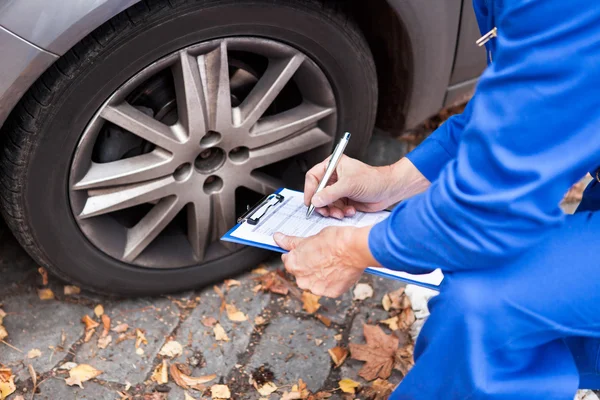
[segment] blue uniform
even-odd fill
[[[373,227],[368,243],[375,258],[385,267],[421,274],[440,267],[446,275],[439,295],[430,301],[431,314],[417,342],[415,352],[416,364],[397,389],[391,399],[483,399],[572,400],[577,388],[600,388],[600,211],[599,185],[588,187],[579,213],[565,217],[558,204],[571,185],[600,164],[600,6],[588,0],[477,0],[473,2],[482,34],[497,26],[498,36],[486,44],[490,61],[465,112],[448,120],[408,157],[432,183],[430,190],[400,204],[387,220]]]

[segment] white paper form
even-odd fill
[[[257,243],[268,246],[277,246],[273,239],[273,235],[277,232],[292,236],[306,237],[315,235],[327,226],[345,226],[360,227],[373,225],[387,218],[390,213],[386,211],[375,213],[366,213],[358,212],[352,217],[348,217],[341,220],[324,217],[315,212],[310,218],[306,219],[307,208],[304,204],[304,196],[302,192],[284,189],[279,193],[285,197],[282,203],[275,205],[263,215],[255,226],[244,222],[229,235],[246,242]],[[370,267],[366,271],[376,274],[433,286],[438,286],[444,278],[441,271],[437,270],[429,274],[415,275],[383,268]]]

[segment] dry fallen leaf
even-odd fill
[[[263,385],[257,388],[257,391],[263,396],[267,397],[278,389],[276,385],[272,382],[268,382]]]
[[[87,331],[93,329],[99,326],[99,323],[90,318],[89,315],[85,315],[82,319],[81,321],[84,323],[86,332]]]
[[[315,342],[316,346],[320,346],[323,342],[323,340],[321,339],[315,339]]]
[[[228,399],[232,396],[231,395],[230,391],[227,385],[217,384],[218,385],[213,385],[211,388],[211,396],[214,400],[216,398],[219,399]]]
[[[0,400],[3,400],[16,391],[16,387],[14,383],[14,376],[11,369],[5,368],[0,368]]]
[[[254,280],[260,281],[260,289],[264,291],[269,291],[276,294],[287,295],[289,291],[289,288],[285,281],[283,277],[279,275],[276,271],[267,272]]]
[[[328,318],[320,314],[317,314],[315,315],[318,320],[322,322],[325,326],[330,327],[331,325],[331,320]]]
[[[320,307],[320,306],[319,302],[320,296],[315,295],[305,290],[302,294],[303,308],[307,313],[312,314],[317,311]]]
[[[332,395],[330,392],[328,392],[322,391],[324,392],[319,392],[314,395],[309,396],[309,400],[319,400],[328,399],[333,396]]]
[[[162,363],[157,366],[154,370],[151,376],[151,380],[159,384],[167,384],[168,382],[168,368],[166,360],[162,360]]]
[[[104,336],[99,338],[97,344],[98,348],[103,349],[105,349],[112,341],[112,336],[110,335],[106,336]]]
[[[387,379],[391,374],[395,362],[396,350],[398,349],[399,341],[397,337],[390,335],[386,335],[380,327],[366,324],[363,327],[364,336],[367,344],[359,344],[351,343],[350,346],[351,357],[356,360],[365,361],[365,363],[358,374],[366,380],[371,381],[377,378]]]
[[[391,309],[400,309],[404,308],[403,305],[403,298],[406,297],[404,291],[405,293],[405,288],[403,287],[393,292],[391,292],[385,295],[382,300],[382,305],[385,310],[388,311]]]
[[[298,384],[293,385],[290,393],[285,392],[282,396],[280,400],[298,400],[296,399],[304,400],[309,398],[310,394],[308,390],[305,382],[301,379],[299,379]]]
[[[27,353],[27,358],[29,359],[33,359],[41,356],[42,354],[40,350],[36,348],[32,349]]]
[[[120,323],[122,324],[119,324],[112,329],[113,332],[118,333],[123,333],[127,331],[129,327],[128,324],[124,323]]]
[[[86,330],[84,340],[85,344],[86,343],[90,341],[95,332],[95,328],[93,328],[89,330]]]
[[[8,333],[5,327],[1,325],[0,326],[0,340],[3,340],[7,338],[8,337]]]
[[[260,326],[260,325],[264,325],[268,322],[265,318],[261,316],[256,316],[254,320],[255,325]]]
[[[341,366],[347,357],[349,353],[348,350],[338,346],[328,350],[329,353],[335,365],[335,367],[337,367]]]
[[[143,354],[145,353],[143,348],[139,347],[141,348],[137,348],[136,350],[136,354],[139,356],[145,355]]]
[[[380,323],[385,324],[393,331],[399,330],[399,321],[398,316],[397,316],[384,320],[380,321]]]
[[[83,389],[82,383],[94,378],[102,374],[102,371],[97,370],[91,366],[86,364],[80,364],[75,367],[69,370],[69,378],[65,379],[66,384],[70,386],[77,385]]]
[[[371,286],[365,283],[360,283],[355,286],[355,287],[353,291],[353,300],[357,300],[360,301],[364,300],[373,296],[373,290]]]
[[[104,309],[102,305],[100,304],[94,308],[94,313],[99,319],[104,313]]]
[[[25,398],[21,395],[16,395],[18,396],[14,397],[14,400],[25,400]]]
[[[218,341],[229,341],[229,339],[225,332],[224,328],[218,323],[217,322],[213,328],[213,330],[215,335],[215,339]]]
[[[264,264],[260,264],[259,266],[251,271],[252,274],[263,275],[267,274],[269,272]]]
[[[135,331],[136,335],[136,339],[135,346],[137,348],[139,348],[142,343],[144,344],[148,344],[148,342],[144,334],[144,333],[145,332],[138,328],[137,327]]]
[[[228,318],[232,321],[236,322],[240,322],[245,321],[248,319],[246,315],[242,312],[237,309],[234,305],[230,304],[226,304],[226,310]]]
[[[193,389],[197,390],[202,391],[206,389],[205,384],[217,378],[217,375],[215,374],[197,377],[192,377],[183,373],[175,364],[170,366],[170,372],[172,377],[176,384],[184,389]]]
[[[334,334],[334,339],[337,341],[341,341],[343,337],[342,334],[336,334],[335,336]]]
[[[202,320],[202,324],[207,327],[213,327],[217,322],[217,320],[213,317],[204,317]]]
[[[109,316],[105,314],[104,313],[101,317],[102,322],[103,326],[103,331],[101,335],[103,337],[107,336],[110,330],[110,328],[111,320]]]
[[[393,391],[396,386],[386,380],[376,379],[371,386],[364,387],[360,394],[365,397],[374,400],[387,400]]]
[[[227,289],[229,289],[232,287],[236,286],[240,286],[241,284],[241,282],[233,279],[226,279],[224,282],[226,286]]]
[[[42,278],[42,285],[44,286],[48,285],[48,274],[45,268],[39,266],[38,271]]]
[[[414,365],[414,358],[413,354],[414,350],[414,344],[411,342],[400,348],[396,350],[394,368],[400,371],[405,376]]]
[[[48,288],[44,288],[42,289],[38,289],[38,296],[40,300],[52,300],[55,298],[54,294],[52,290]]]
[[[405,331],[409,330],[411,326],[412,326],[416,319],[413,311],[411,307],[410,306],[408,307],[403,309],[401,314],[398,315],[398,323],[399,329]]]
[[[182,345],[178,342],[174,340],[173,340],[164,344],[159,353],[159,355],[161,355],[167,357],[173,358],[177,357],[183,353],[183,349]]]
[[[343,379],[339,381],[339,388],[345,393],[355,394],[355,389],[361,385],[357,382],[350,379]]]
[[[67,370],[67,371],[72,369],[73,368],[77,366],[77,364],[73,362],[67,362],[58,367],[58,369],[63,370]]]
[[[191,396],[188,392],[184,392],[184,400],[196,400],[195,398]]]
[[[3,320],[3,319],[6,315],[6,314],[3,309],[0,308],[0,324],[2,324]]]
[[[280,400],[302,400],[301,393],[292,389],[292,391],[290,392],[284,392]]]
[[[80,294],[81,290],[78,286],[69,285],[65,285],[63,291],[64,289],[64,295],[67,296],[75,295]]]

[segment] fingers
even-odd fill
[[[327,159],[311,168],[306,174],[305,180],[304,195],[304,201],[306,206],[309,206],[312,198],[314,195],[320,182],[323,178],[329,162],[329,156]]]
[[[347,180],[341,179],[331,185],[326,187],[312,197],[312,204],[316,207],[324,207],[333,203],[349,195],[351,191],[351,187]]]
[[[273,238],[277,245],[283,249],[290,251],[296,248],[298,244],[302,241],[302,238],[295,237],[291,236],[287,236],[278,232],[274,234]]]

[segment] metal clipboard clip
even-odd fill
[[[280,194],[275,193],[275,194],[268,195],[263,198],[252,208],[248,207],[247,212],[237,219],[238,224],[245,222],[251,225],[257,225],[261,218],[266,215],[267,211],[274,206],[284,201],[284,196]]]

